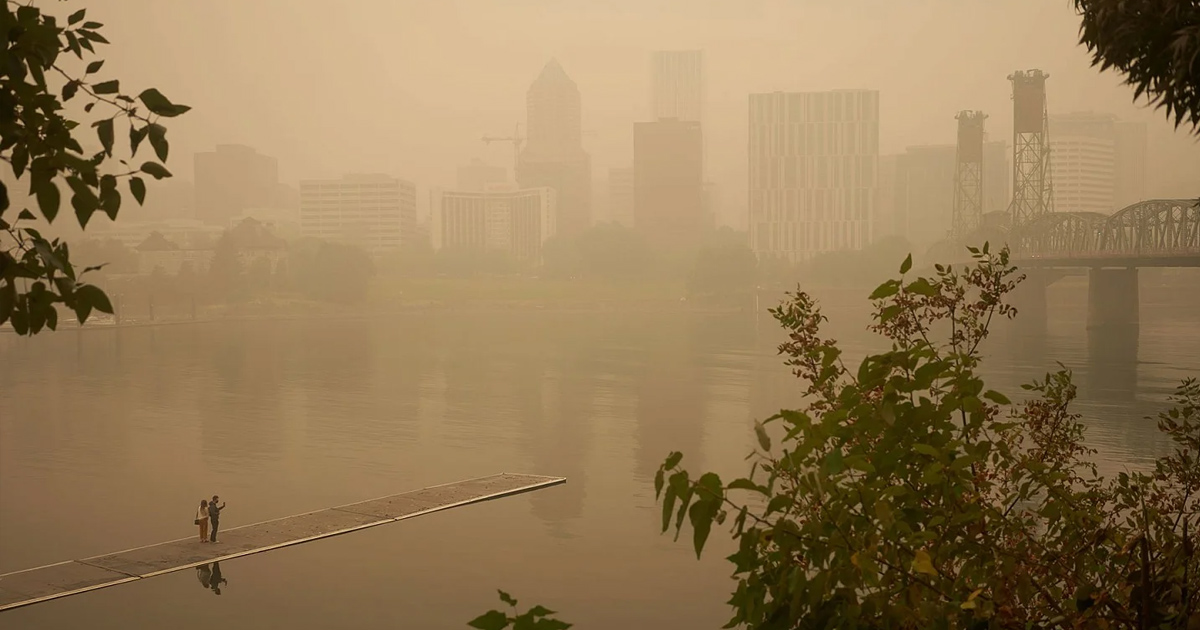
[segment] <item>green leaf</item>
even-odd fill
[[[936,576],[937,572],[932,563],[930,555],[924,550],[917,550],[912,564],[912,568],[915,572]]]
[[[91,190],[85,186],[77,189],[72,196],[71,202],[81,227],[86,228],[87,224],[94,213],[99,207],[99,200]]]
[[[160,180],[164,178],[171,177],[171,173],[160,164],[153,162],[144,162],[140,168],[141,172],[146,173]]]
[[[984,398],[996,403],[996,404],[1008,406],[1012,404],[1010,400],[1002,393],[993,390],[989,390],[983,394]]]
[[[747,490],[757,492],[761,494],[767,494],[767,491],[766,487],[760,485],[747,478],[739,478],[730,482],[726,489],[735,490]]]
[[[536,605],[524,614],[533,617],[544,617],[550,615],[555,614],[555,611],[546,608],[540,605]]]
[[[905,274],[911,269],[912,265],[912,257],[910,253],[903,262],[900,268],[899,274]]]
[[[677,452],[671,452],[662,467],[668,470],[675,468],[681,461],[684,455],[680,452],[676,451]]]
[[[77,23],[84,19],[86,11],[86,9],[81,9],[71,14],[68,18],[68,24],[72,25]]]
[[[498,590],[499,596],[502,602],[506,603],[507,605],[515,607],[518,602],[509,594],[502,590]]]
[[[144,180],[142,178],[134,176],[129,179],[129,186],[130,190],[138,204],[143,205],[146,193],[146,188]]]
[[[38,184],[35,194],[38,202],[39,209],[48,222],[52,222],[57,215],[61,202],[59,190],[53,181],[45,181]]]
[[[92,85],[92,91],[97,95],[116,94],[119,90],[119,80],[111,80]]]
[[[18,220],[36,220],[36,216],[31,212],[27,209],[22,209],[18,216]]]
[[[97,128],[97,133],[106,155],[111,157],[113,148],[114,140],[113,119],[109,118],[98,121],[95,125]]]
[[[843,454],[840,448],[835,448],[829,452],[824,461],[823,466],[824,472],[829,475],[836,475],[840,473],[845,469],[843,457]]]
[[[912,446],[911,449],[916,452],[936,458],[941,457],[941,452],[933,446],[923,443],[919,443]]]
[[[656,473],[654,481],[655,493],[656,498],[660,495],[664,484],[665,478],[665,470],[660,467]]]
[[[131,157],[136,155],[138,149],[140,144],[147,135],[149,131],[149,125],[138,128],[131,124],[129,133],[130,139],[130,143]]]
[[[149,125],[149,140],[151,145],[160,161],[165,162],[168,156],[168,143],[165,136],[167,130],[164,126],[153,123]]]
[[[937,288],[930,284],[926,278],[919,278],[905,287],[907,292],[930,297],[938,296],[938,292]]]
[[[0,286],[0,325],[4,324],[10,317],[13,311],[16,302],[15,285],[11,282],[7,282],[2,286]]]
[[[765,451],[770,451],[771,447],[771,441],[766,432],[764,425],[759,422],[754,422],[754,429],[758,444]]]
[[[474,619],[468,623],[469,627],[476,628],[480,630],[502,630],[508,627],[509,623],[508,618],[505,613],[493,610],[486,613]]]
[[[173,104],[160,92],[157,89],[152,88],[142,91],[139,97],[143,104],[153,113],[165,117],[174,117],[185,113],[191,109],[189,106]]]
[[[894,280],[889,280],[878,286],[867,299],[874,300],[879,300],[894,295],[899,291],[900,285],[899,281],[892,279]]]
[[[104,63],[104,60],[97,60],[89,63],[85,70],[85,74],[92,74],[98,72],[102,67]]]
[[[62,99],[64,102],[69,100],[77,94],[80,84],[80,82],[76,80],[70,80],[63,85],[62,92]],[[90,106],[93,103],[89,103]]]
[[[109,173],[101,177],[100,188],[100,201],[101,207],[111,220],[115,220],[117,216],[121,203],[121,197],[117,187],[117,178]]]
[[[90,304],[92,308],[103,313],[109,314],[113,314],[114,310],[108,297],[100,288],[93,285],[81,284],[76,287],[75,294],[77,300],[85,300]]]

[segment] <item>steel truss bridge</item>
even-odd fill
[[[1023,267],[1200,267],[1200,199],[1159,199],[1139,202],[1110,215],[1084,212],[1056,212],[1046,213],[1014,228],[1003,226],[984,227],[964,240],[975,246],[986,241],[1008,243],[1014,262]]]

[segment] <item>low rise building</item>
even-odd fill
[[[300,232],[302,236],[359,246],[373,254],[399,250],[416,237],[416,200],[415,185],[408,181],[385,175],[372,174],[368,175],[349,175],[333,180],[306,180],[300,182]]]
[[[431,236],[434,249],[461,249],[481,251],[496,250],[508,252],[515,260],[531,264],[541,264],[542,243],[556,234],[557,223],[555,190],[548,188],[518,189],[511,186],[493,185],[483,192],[434,190],[431,195]]]

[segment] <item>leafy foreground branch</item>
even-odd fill
[[[162,164],[168,159],[169,145],[161,119],[184,114],[191,108],[173,103],[154,88],[144,90],[136,98],[123,94],[118,80],[95,80],[105,60],[91,59],[79,73],[64,63],[72,53],[78,63],[94,58],[96,46],[109,43],[100,33],[101,23],[87,21],[84,8],[69,15],[66,27],[31,4],[7,0],[0,4],[0,31],[4,36],[4,60],[0,67],[0,159],[11,167],[15,179],[29,183],[29,195],[36,199],[36,209],[22,208],[13,216],[8,188],[0,182],[0,326],[9,321],[18,335],[35,334],[46,328],[54,330],[58,323],[57,303],[73,310],[80,324],[95,310],[112,314],[113,308],[103,291],[82,281],[96,267],[77,271],[71,262],[68,244],[58,239],[49,240],[27,223],[40,217],[51,224],[59,214],[63,196],[58,183],[66,183],[76,220],[83,229],[98,210],[115,221],[122,203],[119,181],[125,179],[131,196],[141,205],[147,195],[144,174],[159,180],[172,175]],[[92,124],[101,150],[88,154],[75,133],[81,124],[63,113],[69,101],[77,98],[84,101],[83,112],[99,116]],[[129,160],[114,157],[117,121],[128,128]],[[137,166],[130,165],[143,141],[148,141],[156,157]]]
[[[835,340],[821,336],[824,318],[813,298],[800,291],[771,312],[790,335],[779,351],[806,387],[806,408],[782,411],[755,426],[758,444],[748,476],[725,483],[713,472],[695,476],[680,467],[683,455],[672,452],[659,471],[654,485],[663,505],[663,532],[691,525],[695,552],[700,556],[713,526],[731,518],[731,534],[739,549],[728,558],[734,566],[729,627],[764,629],[873,628],[1200,628],[1200,554],[1195,553],[1200,487],[1200,384],[1186,380],[1157,424],[1176,446],[1147,473],[1122,473],[1114,480],[1100,476],[1092,462],[1095,452],[1084,445],[1084,427],[1069,407],[1077,392],[1066,369],[1024,387],[1029,399],[1015,404],[999,392],[987,389],[979,375],[980,347],[994,318],[1016,316],[1005,300],[1018,281],[1006,250],[993,255],[985,244],[965,270],[939,267],[933,277],[907,280],[911,257],[900,267],[901,277],[884,283],[870,296],[875,311],[871,329],[892,342],[889,351],[870,356],[850,371]]]

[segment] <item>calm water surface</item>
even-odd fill
[[[376,321],[239,323],[55,334],[27,341],[0,335],[0,380],[5,388],[0,416],[0,573],[190,535],[197,500],[217,492],[229,503],[222,525],[229,527],[501,471],[567,476],[564,486],[220,564],[226,582],[217,596],[190,570],[0,614],[4,629],[210,628],[458,628],[496,602],[495,588],[505,588],[525,604],[542,603],[584,628],[716,629],[724,624],[730,585],[722,540],[698,563],[686,542],[658,535],[652,475],[669,450],[683,450],[686,464],[736,475],[752,442],[752,421],[796,402],[799,386],[773,353],[780,336],[771,322],[746,316],[508,313],[420,314]],[[1182,304],[1179,290],[1143,290],[1143,325],[1137,350],[1091,341],[1085,331],[1086,288],[1066,283],[1052,294],[1053,319],[1043,334],[1004,329],[988,344],[990,385],[1017,397],[1019,385],[1062,362],[1076,371],[1084,416],[1106,472],[1145,464],[1167,447],[1145,415],[1155,413],[1180,379],[1200,372],[1200,347],[1195,304]],[[826,312],[851,355],[872,347],[857,301],[832,298]]]

